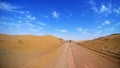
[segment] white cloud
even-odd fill
[[[99,12],[98,11],[97,7],[92,7],[92,8],[95,12]]]
[[[36,19],[37,18],[30,15],[26,15],[28,19],[33,20],[34,20]]]
[[[117,8],[113,10],[115,13],[120,14],[120,7],[118,8]]]
[[[14,17],[17,19],[19,19],[13,22],[14,16],[12,20],[10,17],[3,17],[1,16],[0,18],[3,18],[1,19],[2,23],[1,21],[0,26],[1,24],[11,28],[14,29],[14,28],[19,29],[20,29],[20,30],[24,28],[25,29],[35,32],[39,30],[41,30],[45,28],[49,28],[47,27],[49,26],[44,23],[38,22],[40,21],[36,19],[32,19],[32,16],[34,18],[30,12],[26,12],[26,13],[22,15],[24,17],[18,16]],[[28,17],[27,18],[27,16],[28,16]],[[19,18],[20,17],[22,18]],[[39,24],[39,25],[38,26],[38,24]],[[41,25],[41,26],[40,27],[40,25]]]
[[[88,29],[78,28],[77,30],[83,34],[88,34]]]
[[[120,25],[120,23],[116,23],[115,26],[116,26]]]
[[[68,31],[64,29],[58,31],[63,32],[64,32],[64,33]]]
[[[70,13],[66,15],[65,14],[61,14],[63,15],[67,18],[69,19],[69,18],[73,16],[73,15],[74,14]]]
[[[48,24],[41,22],[36,22],[40,28],[38,29],[45,29],[43,28],[47,29],[51,28]]]
[[[92,34],[93,38],[97,38],[101,36],[103,31],[101,30],[97,30]]]
[[[97,5],[95,4],[97,3],[93,0],[89,0],[88,2],[87,0],[87,3],[93,6]]]
[[[108,15],[113,14],[111,13],[120,14],[120,7],[116,7],[114,6],[110,3],[106,4],[102,4],[99,10],[99,13],[106,13]]]
[[[21,14],[21,11],[18,10],[20,10],[19,7],[17,7],[11,4],[4,2],[0,2],[0,10],[9,12],[18,13],[19,13],[19,15],[15,14],[11,17],[3,16],[5,17],[1,16],[0,17],[1,20],[0,23],[1,21],[0,26],[1,24],[0,28],[3,24],[5,26],[4,29],[6,29],[6,27],[11,28],[11,30],[15,30],[17,33],[17,30],[23,30],[23,29],[34,32],[39,32],[39,30],[41,30],[45,28],[48,28],[48,25],[44,23],[41,23],[40,20],[39,20],[35,17],[28,11],[23,11],[25,12]],[[39,22],[39,26],[38,24]],[[15,19],[17,20],[14,20]]]
[[[98,14],[106,13],[105,14],[106,16],[112,14],[112,13],[119,14],[120,14],[120,6],[118,7],[116,7],[109,2],[105,4],[102,3],[99,7],[99,9],[96,5],[96,2],[94,0],[90,0],[86,2],[90,5],[90,6],[92,10],[93,10]]]
[[[101,24],[103,25],[109,25],[111,22],[108,20],[106,20],[106,21]]]
[[[109,33],[113,32],[114,34],[115,28],[114,26],[110,27],[109,27],[103,30],[104,32]]]
[[[42,26],[46,26],[46,24],[41,22],[38,22],[38,24],[40,24]]]
[[[24,24],[28,27],[33,27],[35,26],[31,23],[28,22]]]
[[[39,30],[44,29],[43,27],[38,27]]]
[[[8,3],[4,2],[0,2],[0,9],[10,11],[15,11],[15,10],[19,8],[17,7],[16,7]]]
[[[30,28],[30,30],[34,32],[38,32],[39,30],[38,29]]]
[[[53,17],[56,18],[58,18],[60,14],[58,12],[54,11],[53,13]]]
[[[0,2],[0,9],[3,10],[11,12],[14,12],[22,14],[25,12],[23,11],[18,11],[19,7],[17,6],[15,6],[9,3],[4,2]]]
[[[104,5],[102,4],[100,9],[100,13],[102,13],[108,11],[108,8]]]
[[[96,27],[96,28],[100,29],[99,28],[105,27],[103,26],[108,25],[112,22],[108,20],[104,21],[103,23]]]
[[[25,25],[22,23],[11,22],[7,22],[5,21],[1,23],[0,24],[10,27],[15,27],[20,28]]]
[[[78,32],[79,30],[80,32],[84,30],[82,28],[78,28]]]
[[[98,8],[96,6],[96,2],[94,0],[90,0],[86,2],[92,7],[92,9],[96,12],[98,12]]]

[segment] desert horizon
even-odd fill
[[[120,0],[0,0],[0,68],[120,68]]]
[[[82,40],[77,41],[71,40],[64,40],[64,39],[49,35],[42,36],[28,35],[14,35],[0,34],[0,67],[3,68],[30,68],[28,67],[35,68],[55,68],[53,67],[60,68],[72,68],[81,67],[83,68],[87,66],[91,67],[91,64],[92,63],[94,63],[94,65],[92,65],[92,67],[99,68],[99,67],[108,68],[119,68],[120,58],[120,38],[120,34],[118,33],[116,34],[112,34],[107,36],[96,38],[91,40],[87,40],[81,41]],[[88,65],[84,64],[89,61]],[[99,61],[104,61],[104,63],[102,62]],[[91,59],[91,60],[89,59],[90,57]],[[87,56],[88,55],[90,56]],[[87,59],[84,59],[85,58]]]

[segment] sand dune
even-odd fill
[[[120,34],[114,34],[107,36],[98,38],[96,39],[82,42],[77,43],[87,48],[100,52],[110,56],[114,56],[112,57],[117,58],[117,59],[120,63]]]
[[[0,68],[17,68],[28,60],[33,58],[34,57],[39,54],[40,55],[46,53],[46,52],[55,48],[58,47],[64,43],[64,40],[50,35],[42,36],[25,35],[8,35],[0,34]]]

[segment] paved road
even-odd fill
[[[55,49],[50,52],[49,52],[44,55],[39,56],[41,55],[39,55],[33,59],[30,60],[25,63],[24,64],[21,68],[120,68],[120,65],[117,63],[115,63],[95,53],[95,52],[83,47],[78,45],[74,43],[65,43],[65,44],[60,47],[59,47]]]

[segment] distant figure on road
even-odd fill
[[[70,43],[72,42],[72,40],[68,40],[65,42]]]
[[[68,42],[70,41],[66,40],[67,43],[70,43]]]
[[[69,43],[73,42],[71,41],[73,40],[69,40]]]

